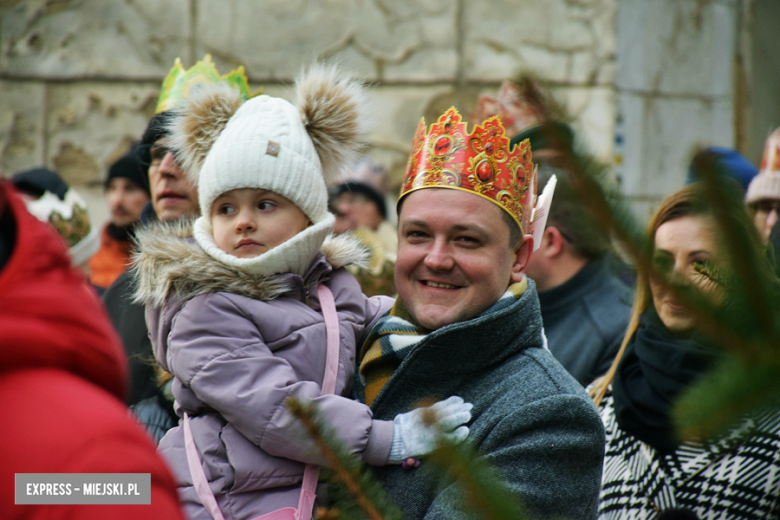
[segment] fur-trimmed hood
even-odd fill
[[[137,284],[134,301],[160,307],[169,296],[184,300],[203,294],[218,292],[226,292],[264,301],[273,300],[290,290],[290,274],[267,276],[252,274],[219,262],[207,254],[193,239],[193,221],[156,222],[136,232],[137,251],[134,257],[134,274]],[[328,236],[322,247],[322,253],[315,258],[305,279],[309,277],[320,262],[327,262],[332,270],[351,265],[365,267],[369,254],[358,240],[350,235]]]

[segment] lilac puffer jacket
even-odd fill
[[[366,298],[355,279],[342,267],[362,253],[351,239],[337,238],[327,241],[304,277],[288,274],[265,278],[249,275],[215,261],[190,240],[188,227],[165,224],[139,233],[139,252],[135,266],[139,286],[137,299],[146,303],[146,318],[156,358],[164,369],[175,375],[173,390],[179,417],[187,412],[206,476],[226,518],[250,518],[283,507],[296,506],[305,463],[325,463],[300,422],[286,409],[285,402],[290,397],[314,403],[349,451],[368,464],[383,465],[388,459],[393,433],[392,421],[374,421],[368,406],[347,398],[354,373],[356,346],[375,320],[391,307],[392,299],[382,297]],[[326,333],[317,295],[317,284],[326,283],[334,295],[340,326],[340,357],[335,395],[320,396],[326,357]],[[184,449],[183,427],[179,426],[167,432],[158,449],[165,456],[179,482],[181,499],[190,518],[208,517],[194,491]]]

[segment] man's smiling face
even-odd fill
[[[429,188],[410,193],[404,199],[399,217],[398,238],[398,252],[395,274],[396,287],[400,299],[417,324],[429,330],[435,330],[444,326],[473,318],[494,304],[512,283],[520,281],[529,257],[532,241],[525,236],[518,245],[510,244],[510,231],[497,205],[477,195],[458,190]]]

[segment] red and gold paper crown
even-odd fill
[[[536,170],[532,162],[532,156],[529,139],[524,141],[509,150],[510,141],[500,120],[495,116],[476,126],[471,134],[467,132],[467,125],[456,108],[451,107],[432,125],[427,135],[424,117],[420,122],[415,135],[411,153],[399,200],[412,191],[427,188],[449,188],[470,192],[490,200],[509,213],[524,233],[529,232],[536,193]]]

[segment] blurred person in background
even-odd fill
[[[708,147],[695,154],[691,161],[685,183],[686,184],[702,181],[704,177],[703,172],[709,168],[721,175],[732,179],[738,184],[744,195],[750,183],[758,174],[758,169],[743,156],[734,150],[721,147]]]
[[[764,243],[768,243],[771,232],[780,217],[780,127],[768,137],[766,144],[759,173],[751,182],[747,190],[745,201],[753,213],[754,223],[759,232],[761,238]]]
[[[172,112],[166,111],[154,116],[145,131],[141,144],[137,150],[140,155],[140,160],[147,168],[151,199],[143,210],[142,222],[174,220],[198,216],[197,191],[189,182],[175,160],[173,151],[164,146],[168,133],[165,124],[172,118]],[[145,322],[143,306],[132,302],[134,289],[132,273],[125,271],[111,284],[103,297],[109,316],[121,339],[130,362],[130,390],[127,396],[127,405],[133,405],[147,398],[157,399],[160,391],[158,383],[158,372],[155,365]],[[159,416],[159,420],[174,420],[172,416]]]
[[[776,275],[780,278],[780,226],[774,226],[770,234],[769,243],[770,248],[771,246],[771,255],[772,261]]]
[[[609,239],[598,227],[588,207],[573,187],[571,174],[560,165],[560,158],[574,147],[574,134],[570,126],[564,122],[565,115],[542,82],[527,76],[519,79],[517,83],[505,80],[495,98],[481,95],[473,121],[497,115],[511,137],[510,148],[528,139],[539,168],[537,186],[545,186],[554,173],[557,183],[545,228],[538,248],[530,259],[525,273],[536,282],[544,327],[550,351],[578,382],[585,387],[608,370],[619,348],[630,315],[631,291],[612,271]]]
[[[72,266],[73,258],[52,229],[27,211],[25,203],[10,183],[0,181],[0,403],[7,426],[0,435],[0,508],[4,520],[66,518],[73,519],[183,519],[174,481],[167,467],[142,429],[130,418],[122,402],[126,388],[126,362],[119,343],[96,294],[89,287],[83,274]],[[15,473],[145,473],[151,475],[151,505],[14,505]]]
[[[584,387],[607,372],[619,348],[628,324],[631,307],[631,290],[613,274],[606,256],[610,249],[609,239],[599,228],[589,209],[574,190],[567,172],[543,162],[539,166],[539,185],[544,186],[553,173],[558,179],[546,225],[538,248],[531,257],[525,274],[536,282],[545,332],[550,350],[557,359]]]
[[[710,304],[716,314],[740,312],[730,302],[734,290],[726,283],[730,256],[725,250],[723,233],[714,215],[710,199],[701,183],[694,183],[669,196],[651,219],[648,229],[648,258],[665,282],[640,271],[630,323],[619,354],[607,375],[591,387],[590,392],[599,408],[606,429],[607,439],[599,516],[603,520],[630,518],[707,518],[730,519],[776,518],[779,514],[780,470],[776,455],[780,449],[780,416],[776,409],[752,414],[714,439],[681,442],[676,435],[671,411],[677,398],[722,358],[723,352],[699,330],[697,314],[681,300],[670,284],[693,291]],[[754,255],[760,255],[761,242],[746,212],[732,216],[741,236],[747,237]],[[705,274],[707,270],[718,273],[718,279]]]
[[[108,288],[130,264],[134,247],[133,240],[135,226],[140,223],[141,212],[150,199],[147,175],[141,164],[138,151],[132,147],[129,152],[111,166],[104,182],[105,195],[110,212],[110,220],[102,230],[100,248],[89,262],[91,283],[99,287]]]
[[[508,80],[504,80],[496,97],[484,94],[479,97],[475,111],[470,116],[471,121],[480,122],[492,116],[498,116],[507,134],[511,136],[510,147],[529,139],[535,161],[546,161],[553,165],[561,155],[561,148],[573,149],[574,135],[572,128],[565,122],[566,118],[564,111],[555,101],[543,82],[530,76],[524,75],[515,82]]]
[[[142,219],[145,223],[156,220],[169,221],[198,216],[197,189],[188,181],[175,157],[175,151],[168,146],[167,139],[169,133],[168,126],[174,118],[174,109],[171,108],[155,115],[150,121],[144,133],[138,150],[141,162],[147,169],[151,200],[143,210]]]
[[[220,77],[208,54],[203,59],[186,71],[178,58],[163,83],[155,115],[150,121],[137,148],[141,162],[147,169],[151,199],[142,212],[141,218],[143,226],[153,221],[172,221],[195,218],[200,214],[197,187],[189,182],[168,141],[170,126],[175,123],[177,110],[184,106],[188,92],[202,84],[223,82],[238,86],[245,97],[251,97],[243,66]],[[179,421],[172,408],[173,398],[171,391],[172,377],[161,369],[154,358],[146,324],[144,305],[132,302],[135,289],[132,272],[124,271],[109,288],[104,296],[104,303],[129,357],[130,371],[130,388],[126,402],[154,438],[159,441],[167,430]]]
[[[396,227],[387,220],[386,194],[387,174],[385,169],[377,165],[369,157],[364,157],[344,168],[339,179],[341,183],[329,188],[329,208],[336,217],[335,234],[350,232],[368,248],[371,254],[367,268],[348,266],[349,270],[359,281],[366,296],[382,295],[395,296],[395,288],[393,274],[397,250]]]
[[[86,204],[78,192],[70,187],[57,173],[45,168],[36,168],[18,173],[11,179],[18,193],[25,202],[29,211],[40,220],[51,224],[66,244],[73,264],[86,276],[90,276],[89,260],[97,252],[100,242],[99,230],[91,224]],[[102,288],[94,286],[98,293],[102,292]]]

